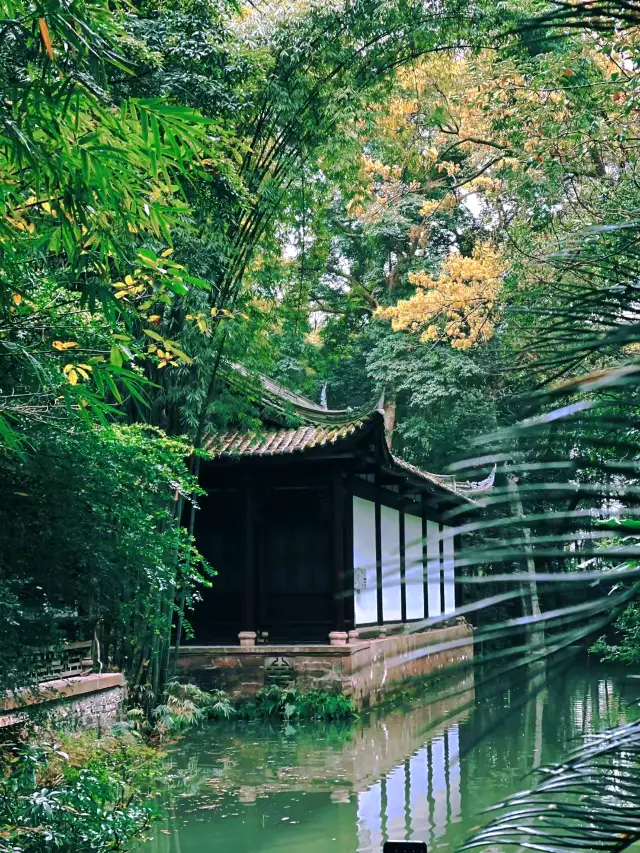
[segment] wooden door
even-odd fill
[[[245,564],[244,493],[238,490],[222,490],[199,498],[200,509],[196,516],[195,535],[198,548],[217,573],[211,580],[211,586],[198,589],[200,600],[196,602],[192,611],[186,612],[186,617],[192,624],[195,636],[192,641],[197,644],[237,644],[239,631],[243,630],[242,619],[244,595]]]
[[[261,629],[269,631],[269,642],[328,642],[328,635],[332,628],[333,600],[333,575],[331,563],[332,545],[332,525],[330,495],[328,488],[267,489],[264,496],[263,522],[261,532],[261,582],[263,600]]]

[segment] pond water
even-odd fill
[[[410,703],[370,714],[350,726],[311,725],[284,727],[250,724],[211,724],[175,746],[171,756],[184,775],[184,783],[168,793],[166,818],[155,825],[153,836],[143,849],[149,853],[262,853],[303,851],[311,853],[378,853],[387,838],[426,840],[430,849],[454,850],[471,830],[486,819],[479,812],[531,782],[526,778],[535,767],[556,761],[585,735],[639,717],[640,675],[637,671],[613,669],[574,661],[547,672],[514,677],[488,677],[477,672]]]

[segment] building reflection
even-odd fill
[[[358,850],[364,853],[378,853],[387,839],[423,840],[429,844],[446,833],[449,826],[459,820],[461,812],[460,739],[460,724],[467,719],[475,702],[474,676],[470,673],[448,689],[446,698],[434,699],[410,710],[400,709],[383,717],[386,742],[400,739],[405,750],[403,759],[387,769],[382,761],[378,761],[377,779],[363,788],[364,774],[356,781]],[[370,734],[381,729],[373,719]],[[377,751],[380,760],[382,750]]]
[[[357,794],[358,851],[379,851],[386,839],[424,840],[429,844],[446,833],[450,825],[461,818],[461,796],[459,750],[459,724],[449,726],[374,784]]]
[[[474,688],[475,701],[472,720],[466,712],[455,714],[431,731],[410,755],[357,795],[358,853],[379,853],[385,839],[425,840],[430,850],[439,844],[447,848],[463,827],[455,831],[465,812],[466,821],[494,804],[506,790],[517,790],[537,767],[557,761],[568,744],[578,744],[587,733],[623,724],[638,716],[634,703],[626,702],[617,677],[603,677],[599,671],[555,672],[549,677],[544,667],[530,667],[511,683],[497,685],[494,679],[479,679]]]
[[[441,683],[433,696],[396,707],[375,710],[353,727],[319,726],[280,727],[232,725],[201,730],[181,745],[179,754],[189,787],[173,791],[165,822],[155,825],[152,853],[199,853],[210,850],[246,850],[268,853],[381,853],[385,840],[426,840],[430,852],[455,850],[483,818],[481,812],[531,783],[531,770],[559,761],[588,734],[638,718],[640,711],[636,705],[640,682],[632,676],[608,675],[599,668],[561,666],[518,670],[511,678],[502,673],[476,671],[446,688]]]

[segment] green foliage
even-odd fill
[[[259,689],[253,700],[245,700],[239,706],[237,710],[239,718],[252,720],[263,719],[279,719],[285,722],[291,722],[305,720],[334,721],[351,719],[355,717],[355,706],[352,700],[341,694],[330,693],[322,690],[301,691],[293,687],[281,687],[276,684]]]
[[[187,532],[172,522],[179,497],[197,496],[199,489],[183,463],[190,446],[182,440],[166,438],[159,430],[143,426],[113,427],[70,433],[36,431],[30,439],[32,452],[26,456],[6,455],[1,467],[0,538],[5,559],[0,563],[2,597],[8,609],[0,630],[1,689],[20,687],[29,677],[29,664],[37,665],[36,650],[63,640],[94,638],[96,664],[104,669],[114,664],[125,669],[134,688],[140,683],[151,651],[170,629],[177,588],[191,589],[211,571],[198,555]]]
[[[623,663],[629,665],[640,663],[640,604],[634,602],[628,606],[613,624],[615,632],[610,642],[605,635],[601,637],[591,646],[590,652],[601,656],[603,660]]]
[[[14,853],[58,849],[72,851],[102,851],[118,849],[148,826],[156,811],[146,797],[154,790],[161,771],[160,754],[120,737],[100,739],[88,734],[80,737],[64,737],[56,742],[25,743],[3,748],[4,773],[0,780],[0,850]]]
[[[207,720],[227,720],[235,713],[232,703],[223,691],[204,691],[192,684],[184,684],[172,679],[167,685],[162,702],[153,709],[150,734],[163,739],[183,732],[198,725]]]
[[[159,98],[115,98],[110,90],[110,77],[132,74],[119,49],[128,39],[121,6],[104,3],[15,3],[6,7],[0,46],[0,85],[6,109],[1,122],[0,187],[0,352],[2,356],[2,390],[0,394],[0,440],[14,449],[20,446],[28,423],[80,418],[105,422],[119,414],[116,405],[127,399],[141,405],[148,383],[143,376],[140,361],[164,362],[135,325],[153,316],[197,280],[169,259],[157,264],[156,252],[171,244],[171,229],[188,227],[188,207],[182,185],[200,170],[200,153],[209,146],[211,123],[183,105],[172,105]],[[169,349],[172,360],[184,355],[161,338],[162,353]]]
[[[358,159],[352,131],[352,115],[386,93],[398,65],[466,36],[474,23],[460,4],[445,18],[417,3],[358,0],[339,9],[323,4],[288,4],[280,11],[188,0],[174,9],[153,0],[134,7],[99,3],[14,3],[7,7],[0,42],[0,84],[5,102],[0,163],[0,444],[11,452],[2,458],[2,598],[6,608],[1,681],[12,688],[30,679],[35,648],[76,636],[93,636],[96,667],[124,667],[136,700],[148,711],[164,692],[174,615],[179,625],[206,570],[191,541],[196,486],[183,467],[198,472],[197,454],[211,421],[256,423],[255,399],[222,386],[220,366],[240,356],[251,371],[275,367],[313,385],[312,371],[297,355],[308,321],[300,322],[295,273],[285,285],[280,261],[287,233],[298,228],[314,199],[329,201],[339,175],[352,174]],[[312,262],[321,261],[329,232],[326,227]],[[314,357],[313,346],[303,341],[306,356]]]

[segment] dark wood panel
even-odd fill
[[[195,534],[197,545],[203,555],[217,572],[210,588],[201,590],[202,601],[196,603],[192,612],[187,612],[186,617],[194,628],[195,638],[193,642],[201,643],[238,642],[238,633],[242,628],[245,551],[243,492],[237,491],[217,492],[199,499],[200,509],[196,517]]]
[[[264,601],[262,630],[267,630],[271,641],[304,641],[326,642],[331,628],[333,613],[333,591],[331,493],[329,489],[311,489],[303,490],[265,492],[262,525],[262,585]]]

